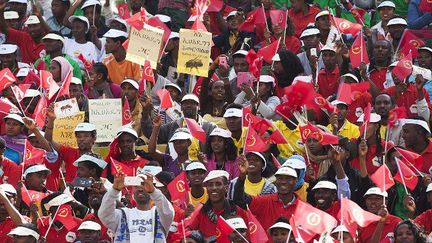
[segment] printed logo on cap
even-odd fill
[[[416,104],[414,104],[410,106],[410,112],[414,114],[418,113],[417,107]]]

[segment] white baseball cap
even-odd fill
[[[39,18],[35,15],[30,15],[27,19],[24,24],[27,26],[27,25],[34,24],[40,24],[40,22]]]
[[[427,186],[426,190],[426,194],[427,193],[432,191],[432,183],[431,183]]]
[[[377,195],[385,197],[388,197],[388,193],[385,191],[383,192],[380,188],[376,187],[372,187],[367,190],[367,191],[364,195],[364,196],[371,195]]]
[[[373,123],[379,122],[381,120],[381,116],[380,115],[375,113],[371,113],[370,116],[370,122]],[[364,122],[364,114],[362,114],[357,120],[357,122]]]
[[[5,193],[6,195],[11,196],[16,195],[17,193],[17,192],[14,186],[10,184],[4,183],[5,184],[0,184],[0,191],[6,192]]]
[[[120,127],[117,133],[117,137],[118,137],[124,133],[127,133],[132,135],[136,138],[138,138],[138,134],[137,133],[130,125],[125,125],[121,127]]]
[[[146,165],[141,171],[141,173],[148,173],[154,176],[161,172],[162,171],[162,167],[161,166],[151,165]]]
[[[388,21],[387,26],[387,27],[393,25],[403,25],[407,26],[407,23],[405,19],[398,17],[394,18],[393,18]]]
[[[292,168],[287,166],[279,168],[276,172],[275,175],[275,176],[279,175],[283,175],[290,176],[297,178],[298,177],[296,171]]]
[[[243,117],[243,113],[242,109],[234,108],[230,108],[226,110],[223,116],[225,118],[232,117],[236,117],[240,118]]]
[[[229,180],[229,173],[227,171],[223,170],[211,170],[203,181],[203,183],[211,180],[216,178],[223,177]]]
[[[223,18],[226,20],[230,17],[235,16],[236,16],[237,12],[238,11],[231,11],[228,15]]]
[[[85,122],[83,123],[79,123],[74,130],[74,132],[89,132],[96,131],[96,127],[95,125],[90,123]]]
[[[236,56],[246,56],[248,53],[248,51],[244,50],[240,50],[236,51],[233,55],[233,57]]]
[[[27,4],[27,0],[10,0],[7,2],[12,3],[16,3]]]
[[[101,3],[97,0],[86,0],[82,6],[81,5],[81,9],[83,9],[87,7],[95,5],[100,5],[101,7]]]
[[[179,33],[177,32],[172,31],[170,34],[169,38],[168,39],[168,40],[176,38],[179,38]]]
[[[277,52],[272,58],[271,60],[274,61],[281,61],[280,56]]]
[[[431,133],[428,123],[426,121],[414,119],[400,119],[402,125],[410,124],[417,125],[418,125],[424,128],[429,134]]]
[[[347,73],[341,76],[342,77],[349,77],[353,79],[356,83],[359,83],[359,81],[357,77],[353,74],[349,73]]]
[[[248,229],[248,227],[247,227],[245,222],[244,221],[241,217],[234,217],[236,218],[231,218],[226,220],[226,221],[232,228],[237,229]]]
[[[62,41],[63,45],[65,41],[64,37],[61,36],[57,34],[53,33],[49,33],[43,37],[42,40],[48,39],[53,40],[57,40]]]
[[[124,83],[128,83],[133,86],[136,90],[139,90],[139,83],[137,81],[130,79],[126,79],[122,81],[120,85],[120,86],[124,84]]]
[[[253,154],[259,157],[264,163],[263,168],[262,166],[262,171],[264,171],[267,165],[267,161],[265,157],[262,154],[262,153],[254,151],[248,151],[246,154],[246,158],[249,154]]]
[[[305,37],[316,35],[319,35],[320,33],[319,29],[315,28],[308,28],[306,29],[301,33],[300,38],[301,39]]]
[[[13,113],[11,113],[9,114],[3,118],[4,120],[8,119],[12,119],[17,121],[24,125],[24,123],[21,116],[17,114]]]
[[[82,162],[86,161],[91,162],[95,164],[102,169],[103,169],[107,166],[107,162],[105,162],[105,161],[90,155],[85,154],[81,156],[76,160],[75,160],[73,164],[74,166],[78,166],[79,163]]]
[[[283,222],[278,222],[274,224],[270,227],[269,228],[269,232],[271,229],[280,228],[286,229],[288,230],[292,230],[292,228],[290,224]]]
[[[275,81],[274,77],[273,77],[269,75],[260,75],[259,80],[259,82],[266,83],[271,83],[274,88],[275,85]]]
[[[337,105],[341,105],[340,104],[348,106],[346,102],[338,100],[335,100],[330,103],[335,106]]]
[[[290,157],[283,163],[282,167],[286,167],[286,166],[290,167],[294,169],[306,169],[306,165],[305,161],[303,157],[299,155],[294,155]]]
[[[381,2],[378,6],[377,9],[384,7],[389,7],[396,8],[396,5],[391,1],[385,1]]]
[[[5,11],[4,14],[4,19],[6,20],[19,19],[19,16],[17,12],[15,11]]]
[[[181,94],[182,91],[180,87],[176,84],[175,83],[167,82],[165,85],[165,87],[173,87],[179,91]]]
[[[336,52],[335,48],[329,45],[326,45],[321,48],[321,52],[324,51],[329,51]]]
[[[231,138],[232,134],[229,130],[221,129],[223,128],[216,127],[210,134],[209,136],[217,136],[225,138]]]
[[[187,100],[191,100],[194,101],[199,104],[200,102],[199,103],[199,98],[194,94],[188,94],[184,95],[181,101],[182,102]]]
[[[196,161],[194,162],[192,162],[187,165],[185,170],[188,171],[198,170],[198,169],[202,170],[207,171],[207,170],[204,164],[200,162]]]
[[[325,16],[329,16],[330,14],[331,13],[327,10],[324,10],[316,14],[315,18],[315,22],[319,17]]]
[[[71,84],[80,85],[82,85],[82,83],[81,79],[80,79],[76,77],[72,77],[71,82]]]
[[[78,228],[77,230],[79,231],[82,230],[87,230],[100,231],[101,229],[101,225],[93,221],[89,220],[82,222]]]
[[[62,193],[52,199],[44,205],[45,209],[48,210],[53,206],[59,206],[65,204],[74,200],[71,196],[65,193]]]
[[[336,184],[333,184],[335,183],[329,181],[323,180],[324,181],[320,181],[311,189],[313,190],[320,189],[324,189],[337,190],[337,188]]]
[[[424,51],[428,51],[428,52],[432,53],[432,48],[425,46],[421,47],[417,50],[419,51],[424,50]]]
[[[110,30],[106,32],[103,36],[103,37],[108,38],[116,38],[123,37],[128,38],[128,33],[120,30],[114,29],[110,29]]]
[[[11,237],[16,236],[31,236],[35,238],[37,240],[39,240],[40,235],[35,231],[26,227],[22,226],[17,226],[17,227],[11,230],[7,235]]]
[[[2,55],[11,54],[16,52],[18,48],[18,46],[13,44],[1,44],[0,47],[0,55]]]
[[[89,22],[87,18],[83,16],[78,16],[72,15],[74,16],[70,16],[68,19],[68,21],[72,23],[75,20],[79,20],[86,23],[87,28],[86,30],[86,34],[89,31],[90,27],[90,26]]]
[[[128,26],[127,22],[123,19],[117,16],[108,20],[107,21],[107,25],[110,26],[113,21],[120,22],[118,23],[122,24],[127,30]]]
[[[47,172],[49,175],[51,172],[52,171],[45,166],[46,165],[41,164],[37,164],[32,166],[31,166],[26,169],[23,174],[24,178],[29,174],[32,173],[43,172]]]
[[[178,140],[190,140],[191,142],[192,138],[191,134],[185,131],[176,131],[170,139],[169,142],[172,142]]]
[[[154,17],[160,18],[158,19],[164,23],[165,23],[171,22],[171,17],[163,14],[158,14],[154,15]]]

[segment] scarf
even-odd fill
[[[304,182],[305,173],[305,169],[300,169],[300,171],[297,181],[296,185],[294,187],[294,191],[296,191],[303,186],[303,185],[305,181]]]
[[[56,61],[60,66],[61,70],[61,82],[59,83],[63,83],[65,80],[69,72],[73,72],[73,68],[71,64],[70,64],[68,60],[61,56],[59,56],[52,59],[52,61]]]

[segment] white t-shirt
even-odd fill
[[[89,61],[93,60],[95,62],[99,62],[100,60],[100,52],[96,46],[91,42],[87,42],[83,44],[81,44],[77,43],[74,39],[69,38],[65,38],[64,50],[62,51],[68,55],[75,61],[78,63],[81,69],[84,69],[84,64],[77,57],[81,52],[85,58]]]
[[[130,242],[154,242],[154,236],[155,210],[155,206],[150,210],[143,211],[136,208],[129,209],[128,225],[130,236]]]

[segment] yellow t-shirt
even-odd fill
[[[239,140],[237,140],[234,138],[233,137],[234,144],[237,148],[237,153],[240,154],[240,150],[244,147],[244,143],[246,136],[247,131],[247,127],[243,127],[241,136]]]
[[[111,81],[116,84],[120,84],[124,79],[129,78],[137,81],[141,80],[141,70],[140,65],[134,63],[127,60],[123,60],[122,62],[117,62],[112,54],[109,54],[103,61],[103,62],[106,66],[108,70],[108,76]]]
[[[198,139],[194,138],[192,138],[192,141],[190,146],[189,147],[189,151],[188,153],[190,160],[198,160],[198,155],[200,151],[200,147],[199,143],[200,143]]]
[[[300,188],[296,191],[294,192],[299,196],[300,200],[301,200],[305,202],[307,201],[307,190],[309,186],[310,185],[306,182],[304,182],[304,183],[301,188]]]
[[[304,155],[304,145],[302,141],[300,131],[298,127],[294,130],[290,130],[285,124],[283,121],[279,120],[274,123],[274,125],[283,135],[289,143],[289,145],[285,144],[278,144],[277,146],[280,152],[279,156],[284,157],[289,157],[293,155],[293,148],[299,155]]]
[[[387,126],[381,125],[380,128],[380,135],[382,139],[385,139],[386,138]]]
[[[343,126],[339,129],[338,134],[349,139],[356,138],[358,138],[360,135],[360,131],[358,126],[352,123],[351,123],[347,120],[345,120],[345,122]],[[333,126],[330,124],[326,127],[330,129],[329,130],[333,131]]]
[[[204,193],[201,197],[197,198],[193,197],[190,191],[189,192],[189,196],[191,200],[191,202],[194,207],[198,205],[199,204],[204,204],[206,203],[208,199],[208,195],[207,190],[208,189],[204,188]]]
[[[246,178],[244,185],[244,190],[248,195],[255,196],[261,194],[265,181],[265,180],[263,177],[261,181],[257,183],[253,183],[249,181],[247,177]]]

